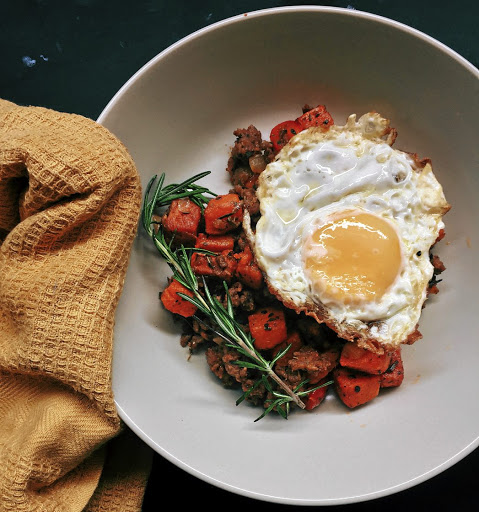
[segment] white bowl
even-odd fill
[[[415,485],[445,470],[479,445],[479,412],[475,397],[479,396],[479,317],[477,313],[479,188],[477,122],[479,115],[479,71],[470,63],[442,44],[417,31],[387,19],[357,11],[325,7],[291,7],[261,11],[219,22],[184,38],[151,60],[120,89],[98,119],[123,141],[132,154],[145,185],[153,174],[167,172],[167,180],[175,182],[207,169],[213,172],[204,182],[219,193],[228,189],[225,167],[235,128],[255,124],[266,138],[276,122],[296,117],[303,104],[326,104],[337,124],[343,124],[350,113],[362,114],[373,109],[392,120],[400,135],[394,146],[430,158],[452,208],[445,219],[447,238],[440,245],[440,255],[447,267],[440,292],[425,308],[420,327],[425,338],[404,350],[406,376],[402,386],[351,412],[332,396],[312,413],[294,412],[287,421],[271,416],[253,424],[259,412],[246,404],[235,408],[236,393],[222,388],[200,355],[187,361],[187,351],[179,346],[179,330],[159,305],[158,294],[170,272],[140,230],[136,240],[116,319],[113,383],[118,411],[127,424],[146,442],[165,457],[195,476],[229,491],[262,500],[287,504],[324,505],[356,502],[387,495]]]

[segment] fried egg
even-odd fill
[[[294,136],[260,175],[257,192],[261,215],[253,231],[247,214],[244,226],[258,264],[262,270],[269,288],[286,306],[325,322],[343,338],[378,352],[395,349],[415,332],[427,294],[427,286],[434,273],[428,253],[444,226],[442,218],[450,207],[434,174],[429,160],[418,160],[417,155],[391,148],[397,135],[387,120],[376,113],[368,113],[358,119],[352,114],[344,126],[333,125],[328,131],[313,127]]]

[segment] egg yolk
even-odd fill
[[[402,263],[400,245],[397,233],[391,224],[380,217],[367,213],[345,213],[338,218],[334,218],[314,231],[307,245],[305,263],[306,269],[319,292],[334,300],[346,303],[354,303],[378,300],[391,285],[400,271]]]

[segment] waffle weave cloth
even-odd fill
[[[105,128],[85,117],[32,106],[20,106],[0,99],[0,511],[29,512],[140,511],[151,464],[151,454],[123,423],[117,414],[111,385],[114,315],[121,292],[141,206],[141,185],[135,165],[124,145]]]

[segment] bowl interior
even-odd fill
[[[207,169],[213,173],[203,181],[220,194],[228,189],[225,169],[234,129],[254,124],[266,139],[273,124],[299,116],[303,105],[325,103],[337,124],[343,124],[349,114],[377,110],[400,132],[394,147],[432,158],[433,168],[453,209],[445,217],[447,237],[437,249],[447,268],[439,295],[428,302],[420,326],[424,339],[404,350],[406,377],[400,389],[387,392],[363,408],[349,412],[331,396],[315,413],[294,413],[287,422],[272,417],[253,424],[258,412],[245,405],[235,408],[236,393],[223,389],[210,373],[201,355],[188,361],[186,350],[179,346],[179,329],[161,309],[157,296],[170,273],[140,231],[135,243],[116,322],[113,385],[119,410],[126,422],[156,450],[193,474],[223,488],[260,499],[296,504],[325,504],[358,501],[391,493],[419,482],[450,466],[476,446],[479,433],[479,409],[471,404],[470,397],[479,395],[479,380],[475,376],[479,361],[477,306],[477,283],[479,195],[477,120],[479,113],[479,74],[471,65],[437,42],[401,25],[356,11],[328,8],[285,8],[242,16],[211,26],[179,42],[151,61],[121,89],[98,119],[125,143],[136,163],[145,187],[151,176],[165,171],[168,182],[177,182]],[[302,467],[302,477],[294,480],[284,466],[286,452],[291,466]],[[238,460],[248,461],[248,471],[238,466]],[[382,465],[386,456],[393,464]]]

